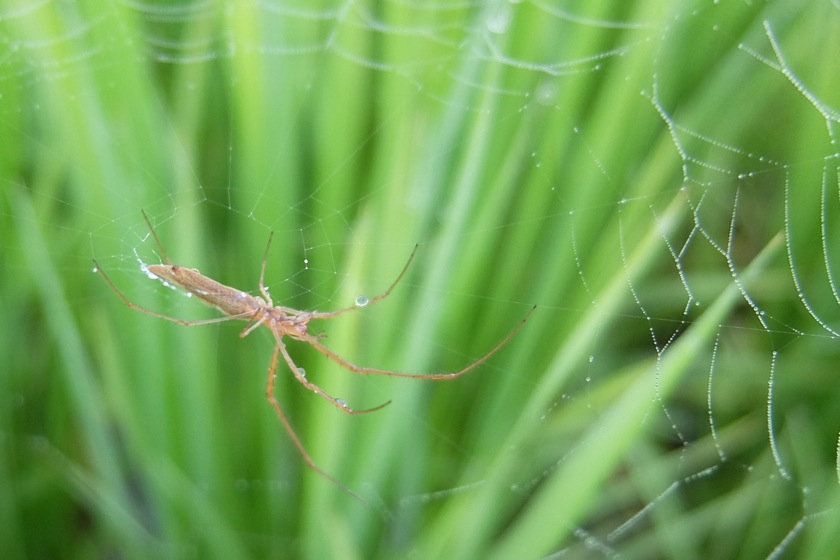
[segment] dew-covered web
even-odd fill
[[[814,2],[796,14],[778,2],[652,2],[601,4],[540,1],[428,3],[410,1],[311,3],[288,0],[177,3],[125,2],[102,6],[48,1],[0,7],[0,127],[19,142],[23,172],[2,172],[3,187],[29,200],[31,221],[72,251],[62,270],[94,282],[104,310],[122,305],[91,271],[93,257],[130,299],[192,320],[213,317],[213,311],[176,297],[141,269],[165,258],[140,213],[145,209],[170,259],[254,294],[266,244],[273,231],[265,284],[284,305],[329,311],[385,289],[418,243],[418,258],[389,303],[361,311],[370,348],[330,324],[326,341],[368,365],[423,372],[466,366],[504,336],[535,302],[539,308],[522,332],[467,385],[430,385],[390,380],[334,382],[367,406],[395,399],[388,412],[443,459],[442,473],[383,476],[406,484],[392,494],[359,474],[376,468],[372,451],[346,482],[394,519],[432,514],[410,538],[382,528],[400,552],[403,537],[419,550],[476,552],[483,533],[499,554],[525,551],[524,556],[685,556],[691,551],[747,551],[750,557],[789,557],[808,550],[839,514],[840,450],[836,355],[840,330],[838,125],[840,100],[831,52],[840,52],[840,11],[836,4]],[[292,484],[278,473],[231,472],[222,482],[240,493],[284,501]],[[272,350],[266,333],[246,342],[251,373],[236,375],[258,386]],[[470,501],[510,505],[485,527],[469,512]],[[222,327],[176,335],[182,340],[236,338],[237,330]],[[473,537],[445,545],[449,522]],[[221,361],[220,371],[238,362],[220,352],[200,363]],[[443,419],[455,409],[465,426],[457,433]],[[308,371],[327,361],[310,353],[300,359]],[[235,399],[263,406],[257,389]],[[500,428],[481,427],[485,416],[501,417]],[[316,463],[329,452],[313,443]],[[284,467],[297,460],[287,445]],[[21,216],[19,201],[3,213]],[[155,329],[152,318],[132,323]],[[333,370],[324,382],[347,375]]]

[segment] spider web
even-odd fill
[[[123,2],[99,7],[47,1],[0,8],[0,125],[15,142],[1,173],[9,197],[3,213],[13,223],[35,224],[65,274],[89,285],[92,256],[132,301],[188,320],[215,316],[142,274],[142,264],[165,260],[139,211],[147,212],[169,258],[253,294],[270,233],[266,283],[275,301],[301,309],[331,310],[386,288],[417,243],[419,260],[389,302],[325,327],[329,345],[360,364],[422,372],[463,366],[493,346],[535,302],[538,314],[481,375],[497,377],[496,385],[424,386],[387,379],[353,390],[340,371],[323,372],[325,387],[372,405],[395,399],[380,425],[398,416],[423,450],[441,455],[440,473],[383,475],[379,480],[404,482],[382,508],[392,515],[368,533],[387,535],[388,553],[454,551],[470,558],[490,529],[473,512],[497,499],[516,504],[497,524],[491,551],[503,556],[679,556],[738,551],[751,557],[794,557],[833,539],[823,533],[836,520],[840,462],[835,380],[840,287],[835,266],[839,193],[837,84],[828,53],[840,52],[838,5],[823,2],[793,13],[779,3],[639,2],[618,5],[535,1],[479,3],[308,3],[285,0],[177,3]],[[249,355],[247,380],[259,386],[270,335],[239,340],[221,324],[207,331],[175,334],[187,347],[202,337],[219,346],[206,353],[186,351],[177,376],[208,370],[205,381],[180,381],[182,393],[242,393],[242,384],[220,378]],[[289,453],[273,473],[229,472],[218,482],[249,498],[286,503],[295,477],[281,474],[300,458]],[[278,452],[280,427],[269,416],[252,425],[269,456]],[[256,549],[283,546],[293,535],[239,529]],[[58,434],[36,432],[72,464],[86,462]],[[370,435],[357,446],[372,450],[350,473],[375,471],[380,444]],[[13,264],[32,258],[21,227],[5,251]],[[303,427],[305,443],[319,464],[332,442]],[[247,414],[259,397],[253,390],[228,400],[237,415]],[[320,369],[324,358],[296,348],[305,371]],[[316,421],[302,404],[288,403],[297,426]],[[81,299],[120,305],[101,285]],[[160,431],[179,401],[166,403],[150,429]],[[601,497],[574,473],[609,469],[586,480],[606,489]],[[183,467],[184,476],[208,484],[214,475]],[[453,432],[443,419],[457,409],[464,431]],[[504,434],[481,425],[486,417],[503,418]],[[171,551],[182,553],[188,544],[155,535]],[[546,496],[569,496],[568,516]],[[101,393],[108,399],[110,376],[103,374]]]

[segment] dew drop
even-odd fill
[[[486,20],[486,26],[489,31],[496,34],[505,33],[510,26],[512,19],[512,13],[508,6],[503,6]]]
[[[306,372],[304,368],[300,367],[298,367],[297,370],[301,378],[306,378]]]
[[[365,295],[359,295],[356,299],[354,304],[358,307],[363,307],[367,305],[370,301],[370,299]]]
[[[340,398],[336,398],[335,401],[337,404],[343,408],[348,408],[347,402]]]

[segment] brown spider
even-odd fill
[[[438,380],[458,377],[480,366],[505,345],[522,327],[536,306],[532,307],[523,319],[494,347],[485,355],[457,372],[432,374],[421,374],[358,366],[341,357],[322,344],[319,336],[308,333],[308,323],[314,319],[328,319],[385,299],[399,282],[408,268],[417,250],[416,246],[398,276],[385,292],[370,299],[361,298],[356,305],[329,312],[303,311],[274,304],[264,283],[265,267],[272,236],[270,236],[261,267],[259,282],[259,297],[222,284],[203,275],[196,269],[172,264],[161,244],[147,215],[143,212],[144,218],[166,264],[142,266],[145,271],[219,309],[225,316],[212,319],[189,321],[164,315],[134,304],[119,290],[94,259],[95,269],[124,303],[132,309],[185,326],[205,325],[235,319],[245,320],[249,323],[240,333],[240,337],[245,337],[261,325],[265,325],[272,333],[276,342],[268,370],[266,397],[307,466],[361,502],[366,503],[362,498],[317,466],[308,454],[274,395],[274,388],[278,358],[281,355],[291,371],[300,383],[348,414],[361,414],[378,410],[388,405],[390,401],[369,409],[352,409],[342,400],[331,396],[320,387],[307,379],[303,370],[297,367],[282,338],[287,337],[307,343],[330,359],[354,373]]]

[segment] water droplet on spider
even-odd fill
[[[370,300],[366,295],[359,295],[356,299],[354,304],[358,307],[363,307],[369,304]]]

